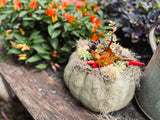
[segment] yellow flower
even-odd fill
[[[53,15],[55,16],[52,16],[52,21],[53,23],[57,21],[58,20],[57,15]]]
[[[30,46],[29,48],[26,44],[21,50],[21,51],[30,50]]]
[[[27,55],[25,54],[20,54],[18,55],[19,57],[18,61],[19,60],[26,60],[27,59]]]

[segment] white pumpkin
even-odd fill
[[[128,71],[126,71],[126,75],[118,73],[117,71],[113,72],[113,74],[117,74],[117,76],[115,75],[114,81],[106,81],[97,75],[92,73],[93,72],[88,72],[85,70],[81,70],[77,65],[77,61],[79,58],[76,51],[72,54],[66,67],[64,71],[64,80],[66,85],[69,89],[72,95],[83,104],[88,108],[96,112],[108,112],[115,111],[119,110],[127,105],[133,97],[134,95],[136,83],[135,80],[139,78],[138,74],[136,77],[137,71],[139,75],[140,70],[137,66],[135,70],[132,67],[132,72]],[[104,69],[104,67],[100,68],[95,68],[98,69]],[[109,69],[110,72],[112,72],[112,69]],[[136,66],[131,66],[134,67]]]

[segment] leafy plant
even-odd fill
[[[107,18],[108,18],[116,22],[116,26],[118,27],[118,37],[120,37],[122,41],[124,37],[125,38],[129,38],[133,41],[131,42],[138,42],[139,40],[148,41],[148,34],[150,29],[154,23],[160,21],[160,15],[159,17],[160,9],[160,1],[158,0],[151,1],[151,0],[110,0],[98,0],[102,7],[104,12],[107,16]],[[157,29],[156,35],[158,35],[160,30],[158,26]]]
[[[66,63],[70,54],[74,49],[76,45],[76,41],[80,38],[87,38],[92,41],[95,41],[100,38],[104,38],[104,34],[109,27],[104,26],[105,20],[104,22],[104,17],[103,13],[100,8],[97,4],[93,4],[87,3],[83,1],[67,1],[35,0],[14,0],[12,1],[0,0],[0,32],[2,36],[3,43],[7,51],[6,55],[2,56],[1,60],[7,59],[5,58],[10,54],[15,54],[18,58],[18,60],[23,61],[27,64],[28,63],[37,63],[36,68],[45,69],[50,64],[54,71],[62,65]]]

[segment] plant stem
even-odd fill
[[[113,42],[113,38],[114,30],[113,29],[114,25],[112,25],[112,29],[111,40],[108,46],[109,49],[110,47]]]

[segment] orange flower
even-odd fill
[[[20,10],[22,8],[20,0],[14,0],[14,9],[16,10]]]
[[[21,28],[19,28],[21,34],[24,35],[25,33],[23,29]]]
[[[55,15],[58,10],[56,9],[51,8],[47,8],[47,11],[46,9],[45,14],[49,15],[51,17]]]
[[[91,19],[91,21],[94,25],[96,20],[97,20],[98,16],[96,15],[91,15],[90,17]]]
[[[68,0],[64,0],[63,2],[62,0],[62,8],[64,8],[68,6],[74,2]]]
[[[65,12],[63,12],[63,17],[65,17]]]
[[[87,16],[90,14],[90,11],[88,11],[84,14]]]
[[[0,19],[0,24],[2,24],[2,21]]]
[[[95,12],[99,10],[100,10],[100,6],[96,6],[94,9]]]
[[[9,32],[10,34],[12,31],[10,28],[8,31],[7,29],[5,36],[8,37],[9,36]]]
[[[105,32],[101,32],[98,34],[104,35]]]
[[[30,2],[30,9],[36,9],[37,5],[37,0],[32,0],[34,1]]]
[[[94,27],[93,29],[92,27],[92,32],[96,32],[97,28],[98,27]]]
[[[56,53],[52,53],[54,54],[51,56],[56,57],[57,56]]]
[[[102,25],[98,22],[101,22],[99,20],[95,20],[95,24],[98,28],[99,27]]]
[[[18,49],[22,49],[25,45],[26,44],[18,44],[17,47]]]
[[[15,46],[13,45],[11,45],[11,48],[15,48]]]
[[[7,0],[0,0],[0,8],[4,6],[4,4],[8,3],[7,2]]]
[[[71,22],[72,24],[73,20],[75,20],[75,17],[74,16],[69,14],[70,13],[67,13],[66,18],[70,24]]]
[[[100,37],[101,36],[96,36],[95,32],[94,34],[93,34],[91,39],[94,41],[98,40]]]

